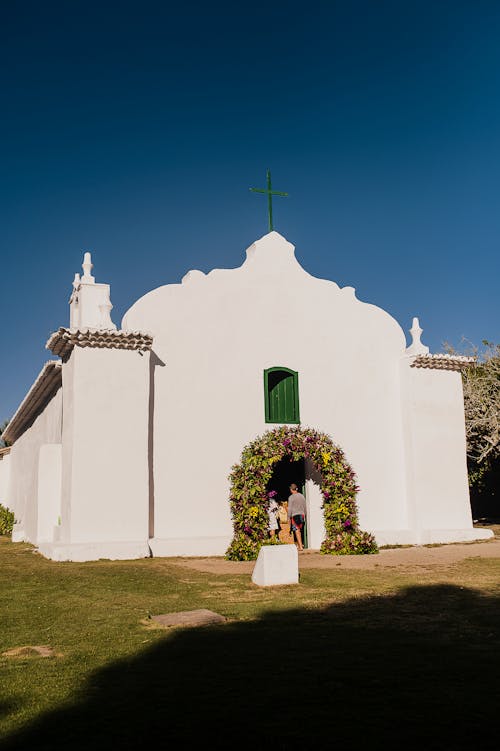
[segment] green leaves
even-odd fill
[[[0,504],[0,535],[11,536],[13,528],[14,520],[14,513]]]

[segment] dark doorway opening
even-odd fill
[[[305,463],[303,458],[297,461],[291,461],[286,458],[280,461],[275,465],[272,476],[267,485],[267,492],[274,490],[277,494],[276,499],[279,504],[287,503],[290,495],[290,484],[295,483],[301,493],[305,495]],[[303,536],[304,547],[307,547],[307,518]]]

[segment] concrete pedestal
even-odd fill
[[[280,585],[297,584],[299,580],[298,565],[298,554],[296,546],[292,545],[277,545],[275,546],[265,545],[261,547],[254,569],[252,576],[253,583],[259,586],[271,586]]]

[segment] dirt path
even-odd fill
[[[369,570],[377,568],[394,568],[410,566],[424,567],[440,565],[447,566],[469,558],[500,558],[500,539],[495,538],[484,542],[445,545],[433,547],[417,546],[381,550],[377,555],[333,556],[322,555],[314,551],[305,551],[299,555],[299,569],[330,569],[337,568]],[[211,558],[184,558],[170,561],[177,565],[213,574],[250,574],[253,570],[254,562],[231,562],[218,557]]]

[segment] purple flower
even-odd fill
[[[273,498],[274,497],[277,495],[277,491],[273,490],[272,490],[267,494],[269,498]]]
[[[289,440],[288,438],[283,440],[283,444],[285,447],[291,445],[292,442],[290,438]]]

